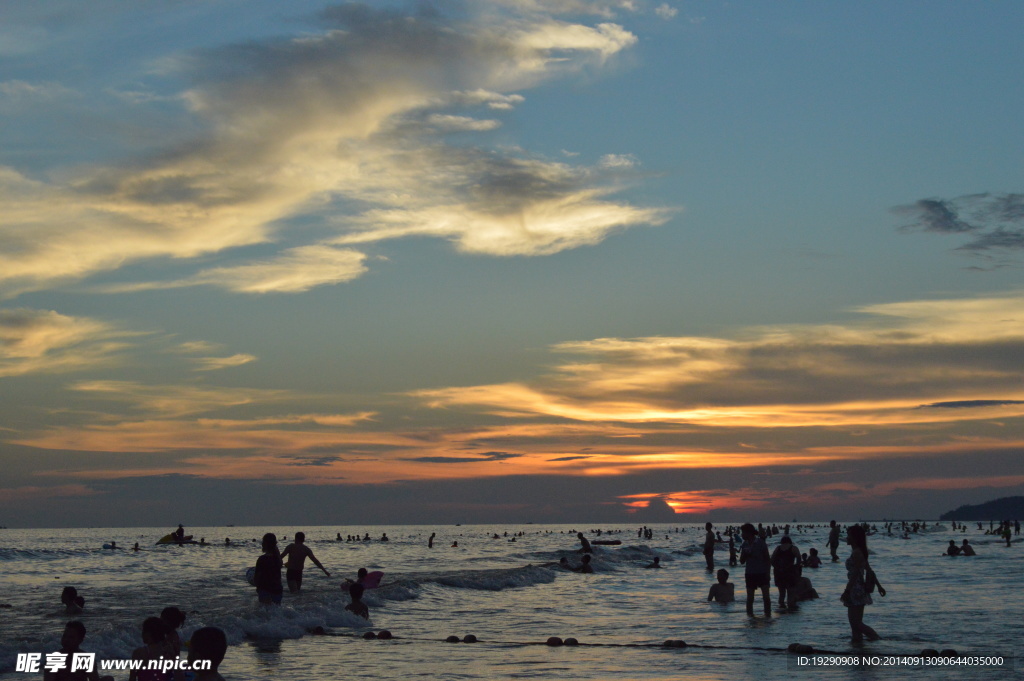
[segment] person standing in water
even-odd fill
[[[740,552],[740,563],[745,565],[745,577],[747,597],[746,604],[746,611],[749,617],[754,615],[753,606],[756,590],[760,589],[763,597],[764,612],[766,617],[771,617],[770,577],[771,564],[769,552],[765,540],[751,523],[746,523],[741,528],[741,535],[743,539]]]
[[[287,558],[286,577],[290,593],[297,593],[301,590],[302,575],[306,558],[308,558],[330,578],[330,574],[304,543],[305,535],[302,531],[296,533],[294,543],[289,544],[281,555],[282,561]]]
[[[283,587],[281,577],[282,560],[278,547],[276,535],[272,533],[266,533],[262,540],[263,555],[259,557],[256,563],[253,582],[256,588],[259,601],[262,605],[280,604],[283,596]]]
[[[705,526],[706,531],[703,549],[703,554],[706,560],[706,568],[709,572],[714,570],[714,552],[716,540],[716,536],[712,530],[713,526],[711,522],[706,522]]]
[[[798,548],[793,544],[790,535],[784,535],[771,556],[771,563],[774,569],[775,585],[779,593],[779,608],[794,609],[796,602],[796,593],[794,588],[800,576],[801,557]]]
[[[830,531],[826,546],[830,549],[830,551],[832,562],[839,562],[839,557],[837,553],[839,542],[840,529],[835,520],[830,520]]]
[[[846,589],[841,598],[848,611],[848,616],[853,642],[860,642],[865,637],[872,642],[881,638],[875,630],[863,622],[864,608],[873,602],[868,585],[869,578],[873,580],[874,576],[868,561],[868,552],[865,530],[859,525],[853,525],[847,531],[847,542],[851,547],[851,556],[846,561],[848,581]],[[885,596],[885,590],[878,584],[879,595]]]

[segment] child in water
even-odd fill
[[[61,601],[65,608],[66,614],[75,615],[83,613],[85,601],[83,597],[79,596],[76,587],[68,586],[63,589],[61,597]]]
[[[716,574],[718,582],[710,587],[707,600],[722,603],[729,603],[734,601],[734,584],[728,582],[729,574],[725,569],[719,569]]]
[[[368,620],[369,616],[368,607],[361,601],[364,591],[364,587],[359,582],[352,584],[349,588],[349,592],[351,599],[351,603],[344,609],[358,616]]]

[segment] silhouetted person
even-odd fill
[[[129,675],[129,681],[167,681],[171,679],[175,681],[184,681],[184,673],[180,670],[175,670],[171,675],[154,669],[147,669],[148,662],[152,660],[174,659],[176,656],[168,640],[166,627],[159,617],[149,617],[142,624],[142,638],[144,645],[134,650],[131,659],[143,662],[143,668],[138,670],[132,669]]]
[[[961,555],[966,556],[974,556],[976,555],[975,551],[966,538],[962,541],[961,551]]]
[[[799,550],[788,535],[784,535],[771,555],[771,562],[774,570],[775,584],[779,593],[779,609],[786,607],[793,608],[796,602],[795,595],[791,591],[800,576],[800,568],[801,560]]]
[[[770,557],[766,543],[752,524],[746,523],[741,528],[741,535],[743,539],[740,552],[740,563],[745,565],[745,577],[747,597],[746,602],[746,611],[749,616],[754,616],[753,607],[756,589],[760,589],[763,597],[764,612],[766,617],[771,617],[770,582]]]
[[[714,568],[714,553],[716,537],[712,529],[713,526],[711,522],[706,522],[705,527],[706,531],[703,549],[703,554],[706,560],[706,569],[711,572]]]
[[[211,669],[196,672],[193,681],[224,681],[224,677],[219,674],[219,667],[225,657],[227,649],[227,642],[225,634],[221,629],[214,627],[204,627],[194,632],[190,641],[188,659],[190,666],[201,660],[209,661]]]
[[[832,562],[839,562],[839,557],[837,553],[839,545],[840,529],[835,520],[830,520],[830,531],[826,546],[829,548]]]
[[[724,569],[717,570],[717,583],[711,586],[709,591],[707,600],[722,603],[729,603],[735,601],[734,592],[734,584],[728,582],[729,573]]]
[[[59,652],[66,656],[64,668],[56,671],[44,671],[43,681],[113,681],[113,676],[100,677],[95,664],[91,673],[81,669],[75,671],[71,671],[73,656],[82,653],[81,647],[86,635],[86,629],[81,621],[71,621],[66,624],[60,641],[61,645]]]
[[[266,605],[282,603],[283,587],[281,577],[282,562],[277,543],[277,539],[275,533],[266,533],[262,540],[262,546],[263,554],[257,560],[255,568],[254,582],[260,604]]]
[[[866,637],[870,640],[876,640],[880,638],[876,631],[863,622],[864,606],[874,603],[868,588],[868,578],[875,579],[868,561],[868,552],[865,530],[859,525],[853,525],[847,531],[847,542],[851,547],[851,555],[846,562],[848,582],[841,601],[847,608],[852,637],[856,643]],[[878,584],[879,594],[885,596],[885,590]]]
[[[653,559],[653,562],[645,566],[645,569],[650,569],[655,568],[653,569],[661,568],[660,561],[660,557],[656,555]]]
[[[961,551],[960,547],[957,546],[954,539],[949,541],[949,545],[946,550],[946,555],[951,556],[956,556],[960,555]]]
[[[290,593],[300,592],[303,574],[304,564],[307,557],[330,578],[330,574],[305,544],[305,533],[300,531],[296,533],[294,542],[288,545],[281,555],[282,561],[287,557],[286,578]]]
[[[578,550],[580,553],[591,554],[593,551],[592,547],[588,539],[584,536],[582,532],[578,532],[577,537],[581,544],[581,548]]]
[[[365,619],[369,619],[369,614],[367,606],[361,600],[364,593],[364,587],[359,583],[354,583],[349,588],[349,593],[351,600],[350,604],[345,606],[345,610],[349,611]]]
[[[62,590],[61,601],[65,608],[67,614],[76,615],[83,613],[85,601],[83,597],[79,596],[76,588],[72,586],[67,586]]]
[[[170,606],[163,609],[161,613],[160,618],[166,628],[166,638],[171,648],[174,652],[175,656],[179,656],[182,648],[180,637],[177,631],[185,622],[186,616],[178,607]]]

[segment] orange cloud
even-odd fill
[[[411,393],[433,408],[477,408],[505,418],[541,417],[591,422],[670,423],[725,429],[875,427],[944,424],[1024,417],[1024,390],[1019,379],[1018,357],[1024,353],[1024,320],[1016,312],[1024,307],[1024,296],[1016,295],[973,300],[912,302],[862,308],[871,318],[855,325],[770,327],[750,329],[742,339],[668,338],[603,339],[558,344],[554,351],[586,356],[594,361],[562,363],[554,373],[528,382],[440,388]]]

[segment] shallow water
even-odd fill
[[[724,606],[705,602],[713,576],[706,572],[700,550],[701,530],[693,526],[656,526],[653,540],[638,539],[635,526],[605,526],[623,546],[596,548],[593,576],[567,572],[554,565],[564,555],[577,564],[575,529],[595,538],[586,526],[431,527],[187,528],[214,543],[209,546],[153,546],[167,529],[0,530],[0,601],[11,606],[0,611],[0,680],[40,678],[13,671],[16,652],[54,652],[65,620],[58,597],[64,585],[74,585],[87,600],[84,621],[89,631],[84,648],[106,658],[127,658],[138,644],[141,620],[172,604],[189,613],[181,638],[201,626],[215,625],[225,629],[232,645],[221,669],[228,679],[333,678],[342,674],[367,679],[678,679],[787,678],[808,673],[821,678],[1022,678],[1021,669],[915,668],[798,668],[785,648],[795,641],[830,651],[912,655],[926,648],[1014,658],[1024,639],[1024,598],[1020,598],[1024,544],[1005,545],[975,528],[963,534],[944,528],[902,539],[881,534],[870,537],[872,564],[889,593],[867,609],[865,618],[885,639],[853,649],[845,610],[838,599],[846,580],[842,563],[805,571],[822,598],[802,604],[799,612],[747,618],[742,602]],[[303,592],[268,610],[258,605],[243,575],[261,553],[256,540],[267,530],[290,537],[305,529],[308,544],[332,574],[330,580],[307,561]],[[361,567],[385,571],[384,586],[367,594],[371,623],[347,613],[338,582]],[[827,558],[824,527],[792,533],[802,552],[813,546]],[[950,538],[976,545],[977,558],[939,557]],[[551,636],[578,638],[581,646],[553,648],[542,644]],[[353,543],[334,541],[333,536],[369,532],[374,541]],[[394,633],[394,641],[362,640],[361,633],[385,629]],[[444,643],[448,635],[479,637],[479,644]],[[102,549],[112,539],[125,548],[138,541],[144,551]],[[742,566],[730,570],[741,600],[743,589]],[[685,639],[690,648],[664,648],[666,639]],[[643,569],[657,554],[665,569]],[[438,532],[433,550],[426,547],[430,532]],[[318,625],[326,628],[326,637],[308,633]],[[510,543],[503,534],[526,533]],[[727,563],[727,552],[719,550],[718,563]],[[375,541],[385,531],[392,541]]]

